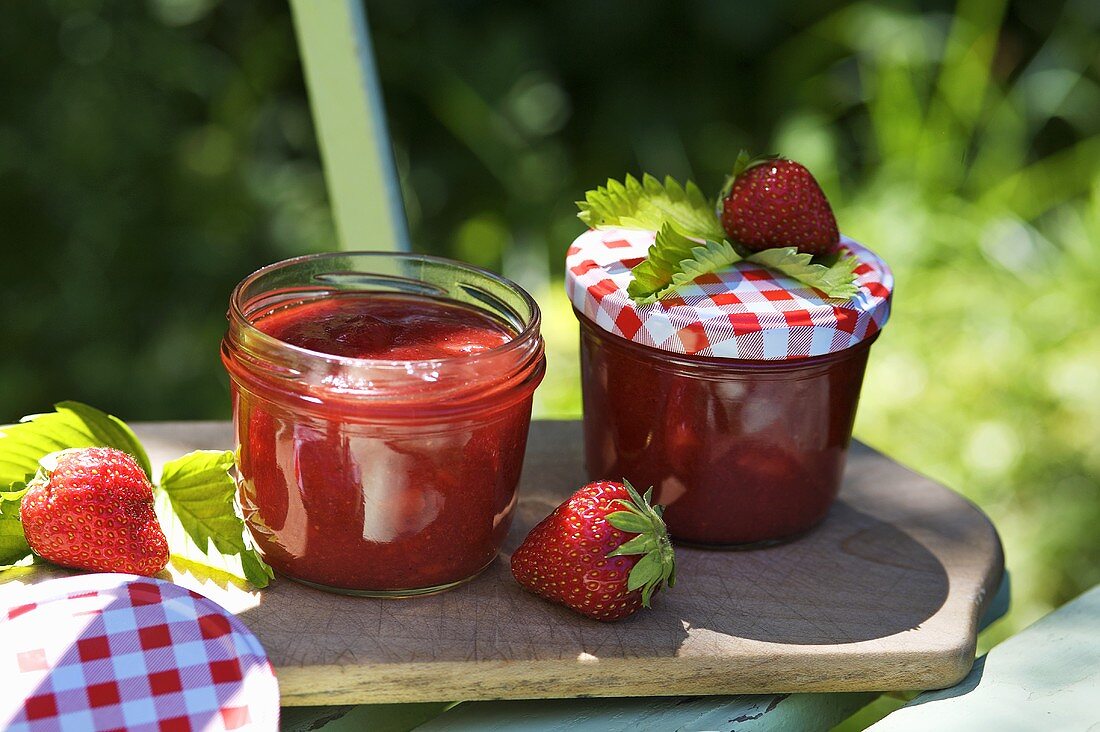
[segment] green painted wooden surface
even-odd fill
[[[637,730],[734,730],[741,732],[828,730],[879,696],[874,693],[837,693],[833,694],[793,694],[613,699],[576,699],[420,704],[361,705],[353,707],[301,707],[283,710],[283,730],[299,731],[321,729],[325,732],[349,732],[366,729],[399,732],[415,729],[419,732],[509,731],[544,732],[575,730],[582,732],[633,732]],[[987,627],[1007,612],[1011,591],[1007,575],[981,621],[981,629]]]
[[[576,732],[631,732],[649,730],[695,732],[701,730],[736,730],[740,732],[756,732],[780,730],[802,731],[828,728],[846,718],[879,695],[872,693],[845,693],[836,694],[746,695],[715,697],[658,698],[487,702],[474,702],[462,704],[416,728],[417,732]]]
[[[322,156],[328,192],[341,247],[345,249],[405,250],[409,248],[407,226],[385,120],[384,111],[362,0],[290,0],[314,122]]]
[[[875,732],[915,732],[927,730],[997,730],[1001,732],[1041,730],[1100,730],[1100,590],[1098,586],[997,646],[977,661],[967,679],[952,688],[923,694],[869,729]]]
[[[281,709],[281,729],[285,732],[305,732],[322,729],[326,732],[338,732],[342,730],[369,730],[373,732],[407,732],[436,717],[455,704],[430,702],[428,703],[364,705],[329,707],[294,707]]]
[[[454,705],[413,704],[362,705],[354,707],[298,707],[283,709],[282,729],[291,732],[322,730],[326,732],[351,732],[361,730],[404,732],[414,729],[418,732],[633,732],[643,730],[734,730],[742,732],[826,730],[845,719],[879,695],[870,692],[836,694],[747,695],[718,697],[669,697],[655,698],[470,702]]]

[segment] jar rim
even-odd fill
[[[382,370],[407,371],[411,369],[434,368],[441,364],[468,363],[505,355],[522,348],[533,338],[539,338],[541,310],[532,296],[514,281],[478,266],[439,256],[407,252],[389,251],[347,250],[343,251],[313,253],[281,260],[257,269],[238,283],[231,292],[229,309],[227,316],[231,323],[244,329],[249,338],[267,347],[287,349],[291,353],[309,358],[318,358],[331,363]],[[274,272],[307,262],[348,257],[361,257],[431,263],[466,271],[503,285],[521,300],[530,311],[530,316],[525,318],[521,313],[515,313],[525,324],[506,342],[475,354],[465,354],[424,359],[386,359],[353,357],[327,353],[298,346],[270,335],[258,328],[246,314],[243,305],[243,294],[247,288],[261,278]]]

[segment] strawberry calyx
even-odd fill
[[[746,150],[742,149],[737,156],[731,174],[727,176],[723,185],[715,201],[715,212],[717,217],[721,218],[723,204],[738,177],[750,169],[780,158],[778,154],[764,154],[753,156]]]
[[[51,477],[63,459],[69,455],[82,452],[84,448],[66,448],[48,454],[39,459],[38,466],[36,472],[26,483],[18,482],[12,484],[9,492],[0,495],[9,500],[19,500],[32,489],[41,488],[48,490]]]
[[[28,486],[34,483],[44,482],[48,481],[52,473],[56,471],[58,466],[65,457],[82,452],[85,448],[66,448],[48,454],[39,459],[37,471]]]
[[[671,587],[675,584],[675,564],[673,548],[662,517],[664,507],[651,505],[652,487],[641,496],[625,478],[623,482],[630,499],[618,499],[617,503],[624,509],[607,514],[605,520],[618,530],[638,534],[605,556],[609,557],[633,555],[643,555],[628,574],[628,591],[642,589],[642,605],[648,608],[653,594],[664,586]]]

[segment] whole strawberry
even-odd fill
[[[834,214],[821,188],[810,172],[799,163],[779,157],[750,160],[743,152],[739,157],[733,173],[719,199],[719,215],[723,228],[730,237],[752,251],[794,246],[801,252],[811,254],[826,254],[834,252],[839,243],[839,233]]]
[[[533,529],[511,557],[511,571],[521,585],[540,596],[600,621],[614,621],[633,614],[641,607],[649,607],[652,595],[666,585],[671,587],[675,580],[673,549],[661,516],[662,506],[650,506],[651,490],[642,498],[628,482],[597,481],[584,486]]]
[[[56,564],[80,569],[152,575],[165,568],[169,557],[167,541],[154,513],[152,487],[144,471],[130,455],[114,448],[86,448],[62,451],[46,458],[22,499],[20,515],[26,540],[36,554]]]

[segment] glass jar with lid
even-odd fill
[[[586,468],[591,478],[626,478],[641,489],[652,486],[672,536],[681,542],[713,546],[748,546],[790,539],[812,528],[825,517],[839,490],[869,350],[889,315],[893,278],[888,266],[870,250],[844,237],[840,246],[860,259],[856,295],[848,301],[826,298],[822,293],[760,265],[740,261],[725,271],[704,275],[653,304],[635,304],[626,294],[631,268],[643,260],[654,237],[652,231],[604,229],[585,232],[569,248],[566,265],[568,293],[580,324]]]

